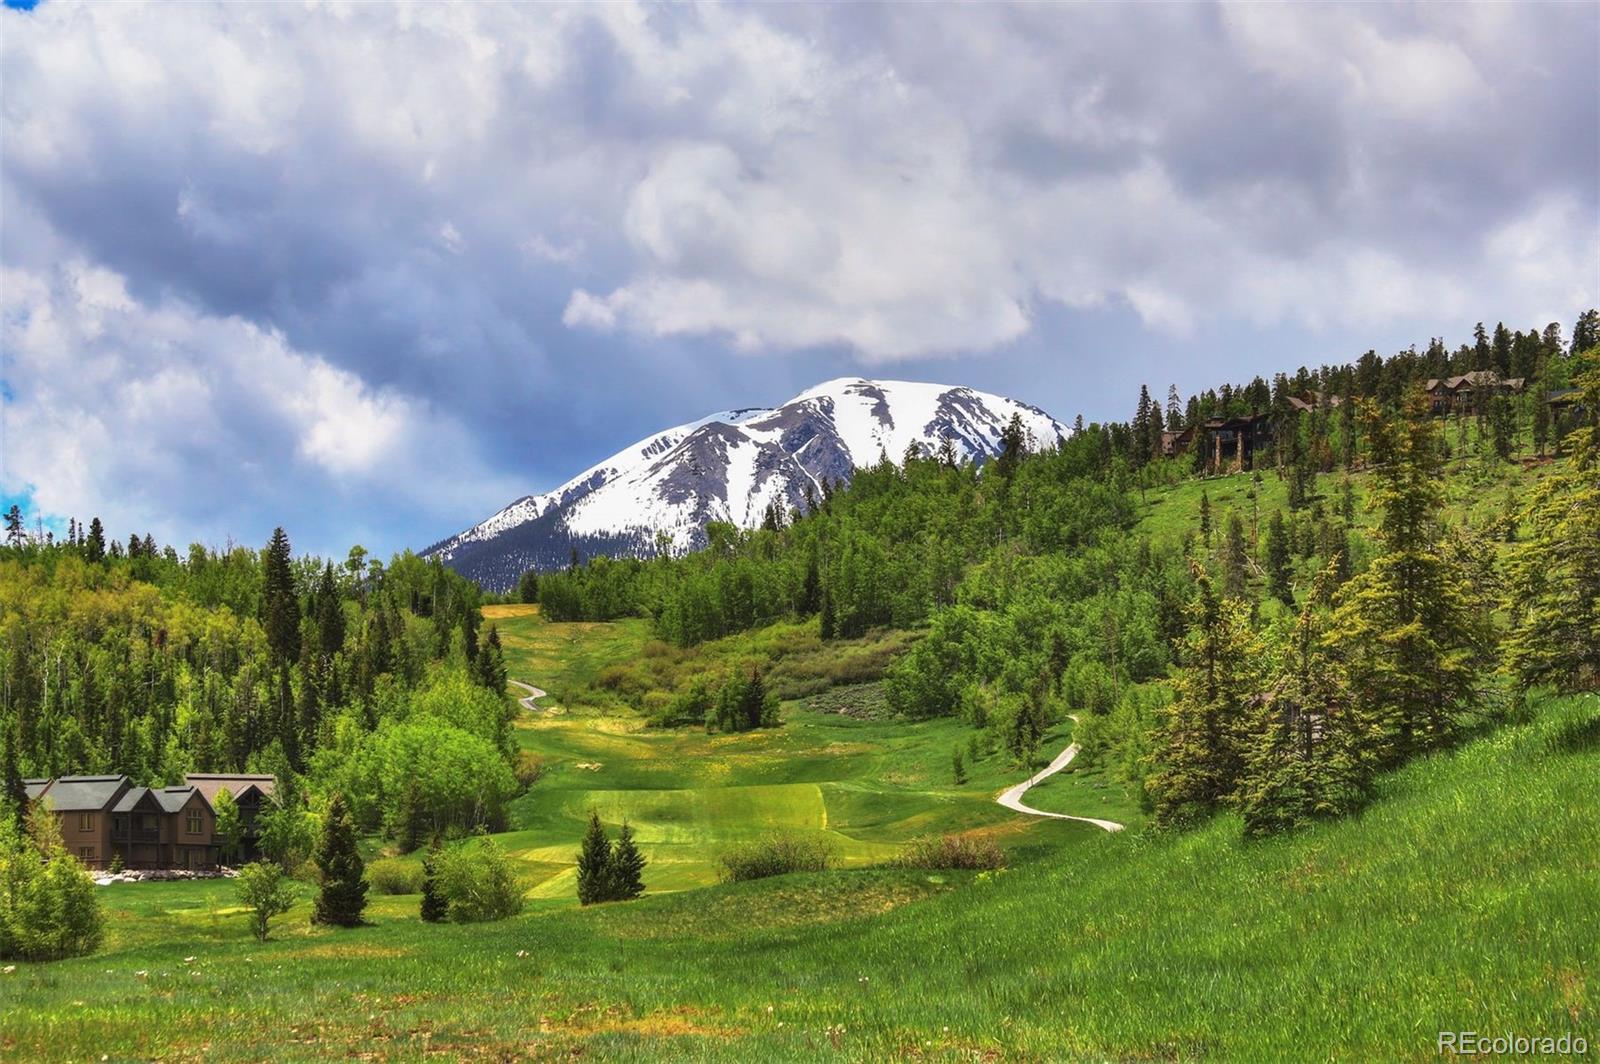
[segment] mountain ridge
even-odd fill
[[[960,460],[985,462],[999,453],[1000,435],[1013,415],[1020,417],[1035,446],[1049,446],[1069,436],[1070,429],[1036,406],[969,387],[845,376],[817,384],[779,406],[730,409],[653,433],[586,469],[549,492],[522,496],[482,521],[422,551],[497,591],[511,587],[525,570],[566,566],[574,549],[582,555],[648,556],[662,549],[684,550],[703,544],[705,523],[716,520],[754,528],[772,502],[787,509],[802,505],[806,487],[849,480],[854,469],[871,465],[886,456],[898,461],[911,446],[932,455],[949,438]]]

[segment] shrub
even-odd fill
[[[55,815],[47,813],[32,820],[28,834],[19,830],[13,818],[0,818],[0,957],[45,960],[88,954],[98,947],[103,937],[104,917],[95,886],[78,861],[62,846]]]
[[[267,940],[269,922],[272,917],[288,911],[294,903],[294,893],[281,868],[274,862],[260,861],[246,865],[240,872],[235,882],[237,895],[242,905],[251,910],[251,928],[259,941]]]
[[[522,790],[526,790],[538,781],[543,773],[543,761],[539,756],[529,751],[520,751],[514,769],[514,776],[518,785]]]
[[[422,867],[413,861],[391,858],[382,858],[370,862],[366,869],[367,880],[373,890],[385,895],[406,895],[419,893],[423,888],[424,872]]]
[[[991,839],[967,835],[929,836],[913,840],[895,863],[899,867],[926,869],[965,869],[992,870],[1004,868],[1006,864],[1005,854]]]
[[[500,846],[487,837],[479,836],[457,845],[439,855],[437,878],[439,891],[445,900],[449,919],[458,923],[481,922],[503,919],[521,911],[524,904],[522,888],[516,879],[508,857]]]
[[[833,860],[832,848],[825,838],[778,833],[756,842],[734,848],[723,855],[724,881],[739,882],[803,871],[822,871],[831,867]]]

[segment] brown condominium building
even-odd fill
[[[222,841],[216,837],[214,803],[221,789],[230,791],[239,807],[243,826],[240,857],[247,857],[255,851],[256,821],[263,802],[274,794],[275,778],[269,775],[190,774],[183,785],[160,787],[137,786],[125,775],[79,776],[25,780],[29,804],[42,803],[59,818],[64,845],[89,868],[106,868],[119,859],[123,867],[138,869],[201,869],[216,867],[222,859]]]

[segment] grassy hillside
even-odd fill
[[[270,944],[252,941],[224,883],[107,887],[113,930],[100,955],[0,975],[6,1006],[0,1049],[8,1058],[162,1056],[168,1059],[292,1059],[321,1055],[558,1057],[581,1051],[607,1059],[1115,1058],[1130,1059],[1433,1059],[1438,1029],[1596,1034],[1600,931],[1600,698],[1546,702],[1532,719],[1382,779],[1380,799],[1360,816],[1266,842],[1245,842],[1231,816],[1177,838],[1081,833],[1011,872],[980,875],[863,870],[785,877],[586,910],[539,907],[508,923],[463,927],[421,925],[412,898],[378,898],[369,928],[340,932],[310,927],[305,902],[280,921]],[[752,758],[728,773],[746,785],[780,787],[800,782],[768,777]],[[883,752],[878,772],[913,771]]]

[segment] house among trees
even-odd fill
[[[1256,449],[1270,446],[1273,438],[1272,420],[1268,414],[1251,414],[1231,417],[1211,417],[1201,425],[1202,446],[1206,448],[1208,473],[1222,473],[1253,470],[1253,456]]]
[[[121,866],[132,869],[207,869],[221,863],[223,840],[217,835],[215,802],[221,790],[228,789],[239,806],[243,828],[239,848],[245,855],[255,850],[256,820],[263,799],[270,798],[276,785],[273,776],[198,774],[188,776],[184,785],[155,788],[136,785],[125,775],[77,776],[24,780],[29,805],[41,802],[59,818],[64,846],[88,868],[105,868],[120,860]]]
[[[1320,391],[1308,390],[1297,396],[1289,396],[1287,400],[1290,407],[1297,413],[1306,413],[1325,408],[1333,409],[1339,407],[1343,401],[1341,397],[1336,395],[1326,395]]]
[[[1521,393],[1525,385],[1525,378],[1502,378],[1493,370],[1481,370],[1446,378],[1430,378],[1424,387],[1429,399],[1431,412],[1436,415],[1476,410],[1482,399],[1489,396]]]

